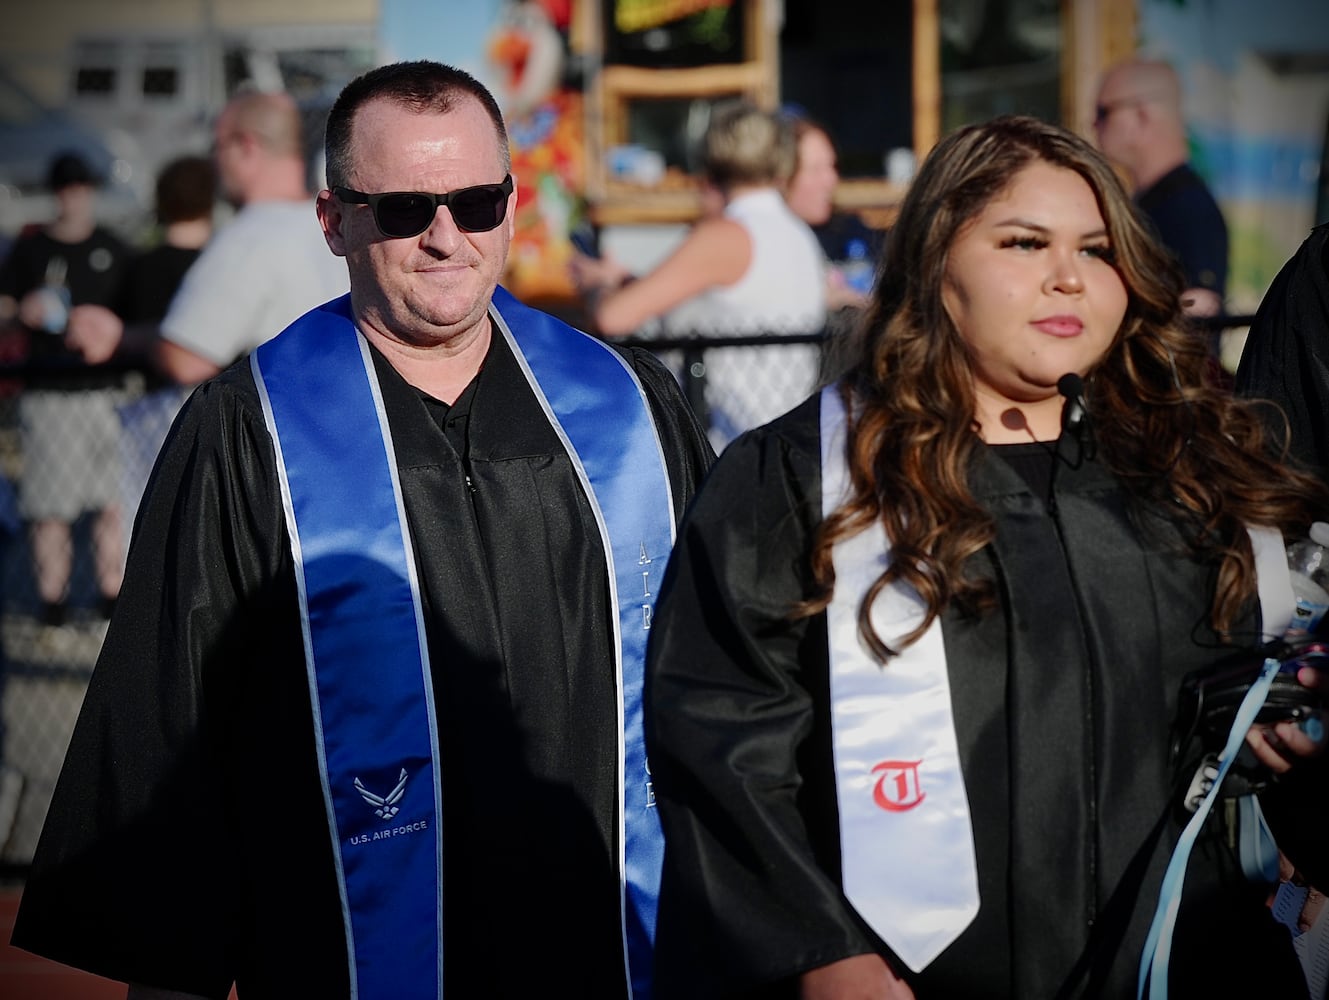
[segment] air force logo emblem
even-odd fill
[[[407,772],[403,767],[400,773],[399,779],[395,787],[385,796],[380,796],[368,790],[362,783],[358,777],[354,779],[355,788],[367,803],[374,808],[375,813],[378,817],[386,822],[392,820],[399,812],[398,804],[403,796],[408,777]]]

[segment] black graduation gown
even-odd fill
[[[985,449],[971,475],[977,495],[997,521],[996,541],[974,559],[973,569],[996,579],[1001,609],[976,621],[946,612],[943,632],[962,767],[974,825],[981,901],[979,914],[963,935],[917,976],[894,961],[920,998],[1052,998],[1085,946],[1089,930],[1166,806],[1171,775],[1168,732],[1181,676],[1216,656],[1206,619],[1213,569],[1180,553],[1174,530],[1156,519],[1136,530],[1119,486],[1101,464],[1057,469],[1055,518],[1012,467]],[[854,954],[889,950],[858,917],[840,890],[839,833],[832,766],[825,615],[793,622],[787,610],[811,591],[804,557],[822,513],[816,399],[726,449],[680,530],[657,610],[648,667],[647,735],[667,845],[657,943],[658,999],[795,995],[795,974]],[[1227,851],[1208,838],[1193,856],[1174,952],[1173,996],[1305,996],[1288,935],[1262,908],[1262,891],[1242,881]],[[1172,823],[1158,849],[1142,858],[1148,870],[1123,937],[1103,952],[1112,962],[1101,996],[1134,996],[1136,966],[1179,823]],[[1195,993],[1204,959],[1222,989]]]
[[[1277,402],[1288,420],[1285,426],[1281,415],[1272,423],[1280,436],[1289,427],[1292,456],[1329,481],[1329,224],[1316,227],[1270,285],[1250,328],[1234,383],[1237,391],[1243,395]]]
[[[271,443],[247,361],[197,389],[172,431],[138,520],[125,585],[79,719],[22,901],[13,943],[108,977],[221,997],[236,979],[242,998],[347,995],[345,942],[317,766],[293,571]],[[420,577],[439,719],[445,850],[445,987],[452,996],[526,997],[543,993],[619,999],[625,995],[616,858],[616,698],[604,556],[594,518],[567,458],[502,338],[496,335],[484,371],[448,414],[447,437],[417,394],[375,353]],[[672,375],[646,352],[625,351],[645,388],[665,448],[677,518],[713,456]]]

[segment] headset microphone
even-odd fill
[[[1061,428],[1079,440],[1083,432],[1087,418],[1087,410],[1083,395],[1084,387],[1082,378],[1074,372],[1069,372],[1060,377],[1057,383],[1057,391],[1066,399],[1062,409]]]

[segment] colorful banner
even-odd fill
[[[620,32],[629,33],[650,30],[710,9],[727,9],[732,6],[733,0],[616,0],[614,7],[614,25]]]
[[[438,16],[438,4],[432,0],[382,0],[380,12],[380,42],[382,61],[425,58],[437,60],[465,69],[491,89],[503,110],[509,133],[518,197],[514,239],[503,284],[524,301],[574,300],[576,293],[568,271],[572,251],[568,236],[584,214],[585,133],[581,84],[570,78],[569,40],[575,0],[468,0],[463,4],[449,4],[445,19]]]

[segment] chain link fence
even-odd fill
[[[120,407],[145,395],[143,374],[125,370],[56,368],[28,363],[0,368],[0,654],[0,871],[21,872],[30,861],[79,707],[103,640],[119,582],[132,506],[121,448]]]

